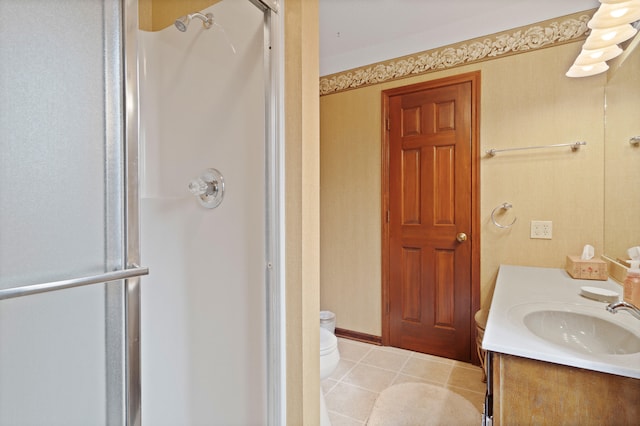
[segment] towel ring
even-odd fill
[[[491,219],[494,225],[498,227],[503,229],[507,229],[511,227],[517,220],[516,216],[511,223],[507,225],[503,225],[499,223],[498,222],[495,217],[496,212],[500,209],[505,210],[511,209],[512,208],[512,204],[506,202],[502,204],[493,209],[492,213],[491,214]]]

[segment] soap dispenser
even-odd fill
[[[624,290],[623,297],[626,302],[631,303],[636,306],[640,306],[640,260],[635,260],[631,260],[631,266],[628,270],[624,282]]]

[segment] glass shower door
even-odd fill
[[[148,272],[138,265],[137,192],[137,142],[135,49],[124,24],[133,36],[137,27],[136,2],[127,0],[0,0],[0,425],[89,425],[139,423],[139,399],[138,296],[139,276]]]

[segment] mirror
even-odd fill
[[[605,90],[605,108],[604,117],[605,121],[604,174],[605,178],[604,215],[604,253],[609,257],[615,259],[627,259],[627,249],[640,244],[640,143],[634,144],[629,141],[634,137],[640,137],[640,48],[635,47],[640,41],[637,36],[634,41],[628,46],[618,68],[612,68]]]

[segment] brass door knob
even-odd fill
[[[463,242],[467,240],[467,236],[466,234],[461,232],[457,234],[456,238],[458,242]]]

